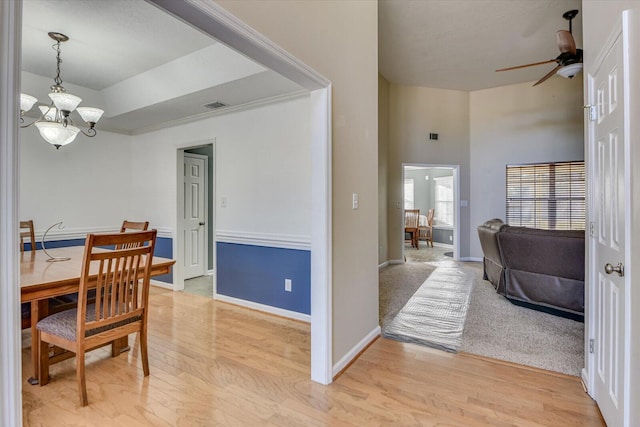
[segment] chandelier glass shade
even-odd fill
[[[57,73],[49,95],[51,101],[48,106],[38,106],[41,112],[41,116],[33,122],[20,126],[24,128],[35,125],[43,139],[57,148],[57,149],[72,142],[80,132],[89,137],[96,136],[95,125],[103,115],[104,111],[98,108],[90,107],[77,107],[83,101],[80,97],[66,92],[66,90],[62,85],[60,74],[61,54],[60,43],[70,39],[65,35],[54,31],[47,34],[56,42],[53,47],[57,52]],[[38,99],[34,97],[21,92],[20,99],[20,108],[21,122],[24,123],[24,114],[33,108]],[[87,126],[86,130],[77,127],[72,120],[71,115],[75,110]]]

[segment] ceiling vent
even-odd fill
[[[215,102],[214,102],[204,105],[205,108],[210,109],[218,109],[224,107],[228,106],[227,105],[221,102],[217,101]]]

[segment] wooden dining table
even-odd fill
[[[84,251],[84,246],[46,249],[50,255],[57,258],[69,258],[68,260],[52,262],[48,261],[49,257],[43,250],[27,251],[20,253],[20,277],[21,303],[31,303],[31,345],[32,367],[33,371],[32,376],[29,380],[29,384],[37,384],[39,371],[38,367],[40,358],[38,348],[36,344],[36,323],[47,315],[47,299],[78,292]],[[175,260],[154,256],[152,260],[151,277],[170,273]],[[90,282],[94,282],[97,274],[92,267]]]

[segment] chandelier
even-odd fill
[[[57,149],[72,142],[80,132],[89,137],[94,137],[96,134],[95,125],[105,112],[101,109],[90,107],[77,107],[83,99],[68,92],[62,85],[62,80],[60,76],[61,54],[60,43],[68,41],[69,37],[63,34],[49,31],[48,36],[57,42],[52,46],[57,53],[56,77],[54,79],[55,84],[50,87],[51,91],[48,95],[52,102],[47,106],[39,106],[42,115],[33,122],[20,127],[25,128],[35,124],[42,138],[52,145]],[[20,98],[20,121],[24,124],[24,114],[31,109],[38,100],[32,96],[21,93]],[[77,127],[71,119],[71,114],[73,110],[77,112],[88,127],[86,131]]]

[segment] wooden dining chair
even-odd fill
[[[412,247],[419,248],[418,231],[419,233],[419,209],[406,209],[405,212],[405,234],[409,234],[412,246]]]
[[[115,339],[125,337],[132,333],[138,333],[144,376],[149,376],[149,367],[147,349],[147,330],[149,286],[151,267],[157,230],[136,232],[107,234],[88,234],[86,242],[80,280],[78,305],[76,309],[69,310],[46,317],[37,323],[37,337],[40,353],[40,368],[39,377],[41,387],[49,382],[49,364],[48,345],[53,344],[76,354],[76,377],[81,405],[88,405],[85,371],[85,352],[110,343]],[[94,285],[96,290],[96,300],[94,304],[88,304],[87,293]],[[103,247],[114,247],[120,245],[123,249],[107,250]],[[91,275],[98,278],[93,285],[90,279]]]
[[[32,251],[36,250],[36,244],[34,226],[33,220],[29,220],[27,221],[20,221],[20,251],[23,252],[25,251],[25,238],[29,238],[30,250]]]
[[[121,227],[120,232],[139,231],[146,231],[148,228],[149,223],[148,221],[142,222],[136,222],[125,220],[124,220]]]
[[[121,227],[120,232],[123,233],[134,231],[145,231],[148,229],[149,221],[141,222],[135,222],[124,220]],[[116,249],[123,249],[126,247],[120,247],[116,246]]]

